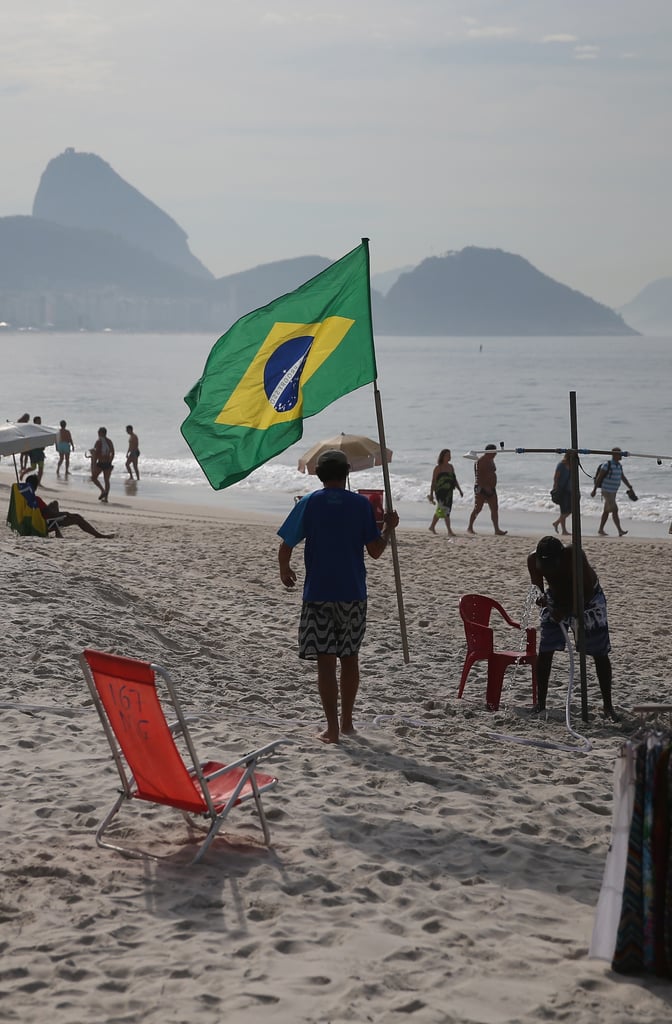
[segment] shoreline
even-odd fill
[[[150,478],[145,485],[145,497],[142,478],[134,493],[122,492],[113,483],[108,504],[104,506],[97,499],[97,492],[86,478],[66,479],[51,474],[43,476],[39,492],[45,500],[58,500],[65,510],[100,514],[101,519],[108,519],[116,515],[126,518],[146,514],[174,519],[200,517],[205,520],[239,523],[253,523],[279,526],[291,509],[291,497],[284,493],[272,496],[250,491],[231,494],[224,491],[211,493],[209,502],[189,493],[190,489],[166,485],[153,485]],[[582,540],[593,538],[604,543],[617,540],[621,543],[636,540],[665,540],[670,537],[667,523],[628,519],[626,502],[620,502],[621,521],[628,534],[619,539],[611,519],[607,524],[608,537],[597,537],[599,515],[591,512],[582,514]],[[557,515],[556,508],[541,513],[503,507],[500,507],[500,522],[507,535],[535,538],[553,534],[552,521]],[[457,537],[449,538],[443,522],[439,521],[433,542],[476,542],[485,537],[494,537],[487,507],[477,518],[474,536],[465,533],[471,506],[471,501],[459,500],[454,506],[451,521]],[[433,510],[430,503],[400,501],[396,507],[400,517],[399,531],[428,532]],[[8,505],[10,488],[15,479],[13,466],[0,464],[0,491]],[[571,535],[561,539],[566,543],[571,543]]]

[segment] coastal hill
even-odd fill
[[[657,279],[648,285],[631,301],[618,310],[640,333],[650,335],[672,335],[672,277]]]
[[[103,160],[94,154],[77,152],[69,147],[65,152],[50,160],[42,175],[34,200],[32,213],[34,217],[68,227],[105,230],[119,236],[132,245],[151,253],[163,262],[170,264],[197,278],[212,279],[213,275],[189,250],[186,233],[172,218],[123,179]]]
[[[449,252],[445,256],[428,258],[411,271],[400,275],[387,294],[382,310],[382,333],[434,335],[500,336],[637,335],[616,312],[543,274],[522,257],[496,249],[469,247],[459,252]]]
[[[105,328],[139,331],[203,331],[221,334],[239,317],[294,289],[330,264],[329,258],[313,255],[268,263],[217,279],[190,251],[186,232],[166,213],[126,182],[100,156],[68,150],[51,160],[41,177],[30,216],[0,217],[0,321],[15,327],[98,330]],[[469,248],[429,259],[380,283],[387,294],[372,290],[372,304],[376,333],[395,335],[636,335],[616,312],[542,274],[520,256],[498,250]]]

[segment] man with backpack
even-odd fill
[[[597,535],[607,536],[604,528],[610,514],[618,530],[619,537],[625,535],[628,531],[622,529],[616,501],[616,495],[622,480],[631,491],[632,486],[624,474],[621,463],[622,457],[622,451],[620,447],[614,447],[611,451],[611,459],[600,467],[594,479],[594,485],[590,496],[595,497],[597,489],[601,489],[603,504],[603,510]]]

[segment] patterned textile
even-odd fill
[[[614,971],[626,974],[646,972],[672,979],[672,743],[659,735],[652,735],[635,748],[635,770],[634,799],[630,827],[621,912],[612,964]]]
[[[652,852],[652,839],[654,815],[654,783],[657,763],[661,750],[660,740],[654,737],[648,737],[646,744],[646,753],[644,783],[644,795],[642,841],[642,919],[643,923],[642,940],[642,956],[644,969],[652,972],[655,968],[654,935],[655,901],[655,887]]]
[[[670,833],[672,826],[672,752],[668,751],[667,782],[667,804],[668,822],[667,843],[668,847],[666,883],[663,898],[663,941],[665,960],[666,976],[672,978],[672,837]]]
[[[670,766],[670,755],[672,749],[669,744],[661,752],[655,769],[652,832],[651,836],[655,902],[655,912],[653,924],[654,962],[652,969],[656,975],[672,977],[672,964],[667,963],[665,943],[666,897],[669,880],[670,829],[672,824],[670,813],[670,804],[672,793],[668,785],[668,774]]]
[[[642,895],[642,859],[646,750],[642,743],[636,753],[635,792],[630,832],[622,907],[612,967],[617,972],[626,974],[639,972],[642,967],[643,924]]]

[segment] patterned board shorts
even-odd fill
[[[327,654],[345,657],[358,654],[366,629],[367,601],[355,601],[351,602],[303,602],[299,627],[299,658],[314,660],[320,655]]]
[[[584,607],[584,630],[586,654],[593,656],[609,655],[611,649],[608,625],[606,599],[603,590],[598,586],[590,600]],[[566,645],[564,636],[559,624],[552,616],[552,600],[549,600],[549,605],[542,608],[540,615],[540,634],[539,653],[564,650]],[[574,618],[568,618],[562,621],[565,628],[574,630]]]

